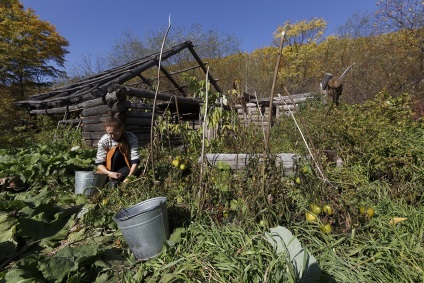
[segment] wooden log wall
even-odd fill
[[[235,105],[235,108],[237,111],[239,119],[244,122],[245,125],[249,125],[252,124],[256,125],[261,126],[261,125],[266,127],[268,123],[269,108],[267,107],[260,107],[255,103],[246,103],[246,108],[247,112],[244,111],[243,107],[239,104]]]
[[[255,99],[250,102],[246,104],[246,111],[244,111],[241,104],[236,104],[234,107],[237,111],[239,119],[244,122],[245,125],[249,125],[252,124],[262,126],[267,129],[269,110],[269,99],[265,99],[255,100]],[[314,93],[306,93],[302,94],[298,94],[289,96],[278,96],[273,99],[273,118],[277,119],[277,120],[285,116],[290,115],[290,111],[295,111],[296,106],[304,102],[313,97]]]
[[[110,107],[107,105],[97,106],[90,108],[86,108],[82,111],[81,116],[83,128],[83,137],[85,144],[92,147],[96,147],[98,141],[105,133],[104,122],[108,117],[113,116],[117,117],[124,122],[127,130],[133,132],[137,137],[139,142],[139,146],[144,146],[150,142],[150,129],[152,114],[152,109],[147,105],[143,108],[140,103],[138,108],[130,108],[117,110],[116,104],[120,102],[116,102]],[[158,108],[156,114],[159,115],[163,112]]]
[[[142,103],[140,98],[146,98],[151,100],[155,96],[154,92],[139,89],[116,86],[114,93],[107,94],[104,98],[99,101],[89,103],[86,102],[80,116],[82,122],[84,143],[91,147],[96,147],[99,140],[105,133],[104,122],[108,117],[113,116],[117,117],[124,122],[127,130],[133,133],[137,136],[140,148],[150,143],[151,127],[151,123],[153,111],[153,105]],[[169,100],[179,104],[178,109],[186,111],[192,110],[197,113],[200,109],[199,104],[199,100],[182,97],[177,97],[166,94],[158,94],[156,99],[168,102],[164,105],[158,104],[155,110],[155,114],[156,118],[164,113],[164,109],[169,109]],[[191,121],[193,129],[199,124],[198,119],[198,114],[180,113],[180,121]],[[181,142],[180,137],[164,137],[166,144],[177,144]],[[176,116],[175,107],[171,106],[171,111]],[[134,98],[139,99],[139,102],[132,102]],[[174,122],[178,124],[179,120],[175,118]]]

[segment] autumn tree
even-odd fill
[[[59,35],[52,24],[42,20],[30,9],[25,10],[22,4],[17,0],[0,0],[0,84],[14,94],[18,93],[23,97],[28,86],[40,86],[49,79],[59,76],[63,72],[58,68],[63,67],[65,61],[64,56],[69,52],[65,49],[69,44],[67,40]]]
[[[166,49],[182,43],[186,41],[191,41],[195,46],[196,51],[201,58],[206,58],[210,59],[219,58],[238,52],[240,43],[238,38],[233,35],[222,34],[215,30],[206,30],[199,24],[193,24],[189,30],[182,27],[176,26],[172,26],[167,35],[164,48]],[[111,50],[107,56],[109,67],[115,67],[154,53],[159,52],[167,29],[167,28],[162,28],[157,31],[150,31],[142,38],[130,32],[125,32],[122,35],[111,48]],[[180,52],[168,60],[166,64],[177,64],[191,59],[192,57],[188,52]]]
[[[400,45],[410,51],[415,50],[415,54],[410,52],[406,55],[405,59],[412,57],[418,63],[413,70],[408,67],[410,74],[410,81],[406,84],[419,85],[422,87],[424,76],[423,77],[424,65],[424,2],[421,0],[380,0],[378,3],[379,9],[377,13],[380,25],[380,28],[386,32],[396,32],[397,38],[396,45]],[[391,48],[391,46],[386,47]]]
[[[378,32],[375,28],[375,18],[373,14],[369,12],[364,12],[360,13],[356,11],[352,16],[348,18],[344,24],[337,28],[337,35],[343,38],[355,38],[372,36],[378,34]]]
[[[278,47],[280,40],[282,31],[285,30],[285,39],[281,67],[277,84],[274,91],[285,96],[284,85],[292,92],[312,91],[319,86],[318,78],[323,74],[315,50],[321,40],[326,26],[325,20],[315,18],[309,21],[303,21],[295,22],[287,21],[274,32],[274,37],[270,36],[270,46],[255,50],[251,54],[241,53],[228,56],[219,62],[217,62],[219,69],[225,69],[227,76],[219,76],[221,85],[225,87],[230,86],[234,79],[241,81],[242,90],[252,95],[256,94],[258,98],[269,97],[272,84],[275,67],[278,56]]]
[[[309,91],[317,84],[315,79],[323,74],[323,70],[317,59],[316,48],[318,44],[322,41],[324,32],[327,25],[323,19],[313,18],[314,19],[295,22],[287,21],[281,26],[279,26],[274,34],[275,42],[279,42],[282,32],[285,31],[285,43],[283,51],[283,57],[282,68],[280,72],[279,79],[280,83],[286,86],[290,91],[297,92]]]
[[[158,50],[153,50],[145,47],[146,43],[145,43],[133,33],[128,31],[123,33],[119,39],[114,42],[116,43],[112,46],[108,56],[107,55],[107,60],[109,67],[116,67],[135,60],[143,57],[152,53],[156,52]]]
[[[196,23],[191,25],[189,29],[177,26],[172,26],[166,40],[166,47],[170,47],[179,44],[188,40],[192,42],[196,47],[196,51],[201,58],[210,59],[218,59],[233,54],[237,54],[240,50],[240,40],[235,35],[218,32],[216,29],[206,29],[200,24]],[[160,29],[159,32],[150,32],[146,35],[145,42],[146,42],[145,47],[149,50],[159,51],[165,33],[165,29]],[[189,54],[182,52],[176,56],[173,56],[172,60],[173,64],[179,61],[185,61],[191,57]]]

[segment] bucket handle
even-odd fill
[[[159,202],[161,203],[157,206],[152,207],[148,209],[133,215],[129,215],[128,212],[129,211],[125,208],[123,208],[119,211],[118,215],[120,213],[124,214],[123,216],[118,219],[119,220],[124,221],[141,214],[142,213],[146,213],[151,211],[157,209],[157,207],[161,206],[164,202]]]
[[[84,192],[85,194],[86,190],[91,190],[93,189],[94,179],[94,175],[98,173],[94,172],[92,172],[92,176],[93,175],[91,179],[91,186],[90,186],[86,188],[85,187],[83,194]]]
[[[96,172],[92,172],[93,174],[92,179],[91,177],[91,182],[90,186],[84,189],[84,194],[86,190],[92,190],[93,189],[94,179],[94,174],[96,174]]]

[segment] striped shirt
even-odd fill
[[[107,153],[110,149],[118,145],[118,142],[113,140],[109,134],[104,134],[98,142],[98,146],[96,158],[95,165],[102,165],[100,164],[106,165],[106,161]],[[130,161],[131,165],[140,163],[140,157],[138,149],[138,142],[137,137],[132,133],[127,131],[123,134],[126,134],[128,140],[130,152]]]

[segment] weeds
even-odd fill
[[[337,167],[335,162],[322,155],[319,161],[325,171],[326,180],[317,172],[315,165],[307,155],[306,147],[290,119],[282,119],[276,123],[271,132],[271,153],[296,153],[303,157],[297,161],[293,175],[286,175],[271,154],[265,165],[265,175],[261,173],[262,161],[254,157],[243,170],[232,170],[228,165],[205,166],[204,176],[200,176],[199,147],[198,141],[192,149],[188,141],[183,149],[161,148],[155,155],[155,182],[149,168],[138,178],[116,188],[100,188],[98,193],[90,197],[73,194],[73,171],[79,168],[93,168],[94,152],[80,144],[80,136],[68,128],[62,133],[65,138],[59,142],[49,141],[26,150],[15,149],[1,150],[0,165],[2,176],[18,175],[28,185],[25,192],[3,189],[0,193],[3,200],[0,204],[1,249],[7,251],[7,256],[0,259],[4,269],[0,272],[0,280],[14,279],[54,280],[49,268],[55,265],[58,279],[124,282],[296,282],[293,268],[284,256],[279,256],[264,239],[265,232],[278,225],[288,228],[317,259],[323,274],[321,282],[422,282],[424,278],[423,163],[424,140],[422,124],[410,117],[408,98],[402,96],[395,98],[383,94],[363,105],[344,106],[329,113],[319,104],[306,105],[297,115],[302,115],[315,147],[319,150],[335,150],[343,160],[343,167]],[[166,196],[172,235],[159,256],[146,262],[137,262],[112,218],[120,209],[157,196]],[[227,128],[224,136],[210,143],[206,150],[213,153],[221,152],[254,154],[263,152],[263,134],[259,128],[238,125]],[[313,201],[319,205],[331,204],[333,215],[318,213],[316,221],[306,221],[305,214]],[[374,208],[375,213],[372,217],[361,212],[361,206]],[[185,163],[185,169],[172,163],[178,155]],[[204,189],[204,201],[198,200],[199,185]],[[332,232],[323,232],[322,225],[330,223]],[[184,141],[198,140],[193,132]],[[393,218],[407,218],[395,224],[390,224]],[[142,148],[141,155],[146,159],[148,155]],[[50,259],[47,254],[58,255]]]

